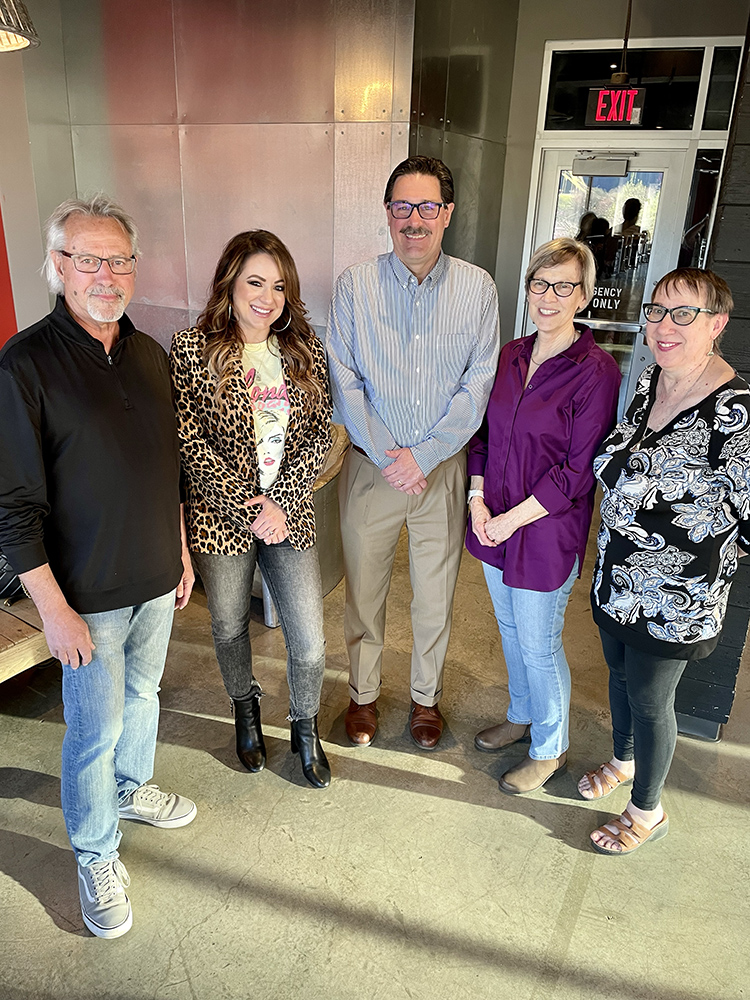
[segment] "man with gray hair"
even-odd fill
[[[0,352],[0,546],[40,611],[49,649],[62,663],[66,731],[63,743],[61,793],[63,816],[78,865],[79,892],[84,923],[97,936],[114,939],[132,926],[127,872],[118,855],[120,818],[167,828],[183,826],[195,818],[195,802],[151,785],[158,723],[158,687],[164,667],[174,608],[186,606],[194,580],[181,522],[178,449],[166,354],[154,340],[136,330],[124,312],[134,292],[138,247],[137,230],[130,216],[103,195],[89,199],[64,201],[47,221],[45,274],[58,299],[51,314],[11,339]]]

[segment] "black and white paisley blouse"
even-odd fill
[[[660,369],[653,364],[642,373],[628,412],[604,443],[594,462],[595,475],[603,490],[597,559],[591,595],[595,623],[614,638],[658,657],[689,659],[706,657],[717,644],[738,559],[738,544],[750,551],[750,385],[738,375],[719,387],[694,408],[682,412],[657,433],[647,429]]]

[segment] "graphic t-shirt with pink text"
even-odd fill
[[[245,379],[250,395],[259,465],[261,490],[266,490],[277,478],[283,454],[290,409],[276,337],[271,335],[267,341],[257,344],[245,344],[242,353],[242,361]]]

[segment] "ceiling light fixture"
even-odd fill
[[[23,0],[0,0],[0,52],[15,51],[31,46],[38,46],[40,41]]]

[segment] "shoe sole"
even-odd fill
[[[648,837],[632,848],[618,851],[613,851],[602,847],[590,839],[590,844],[596,852],[606,856],[614,857],[626,855],[630,855],[649,842],[654,842],[661,839],[667,835],[669,827],[669,821],[667,818],[666,822],[660,822]]]
[[[130,930],[132,926],[132,909],[129,913],[127,919],[120,924],[113,928],[104,928],[98,925],[88,918],[85,912],[82,909],[82,917],[85,925],[92,934],[100,938],[107,939],[112,939],[122,936]]]
[[[136,815],[118,812],[119,819],[139,822],[159,828],[169,829],[182,827],[187,825],[193,821],[197,814],[197,808],[194,803],[192,810],[186,815],[169,820],[159,821]]]
[[[499,780],[498,785],[499,789],[506,794],[512,795],[517,794],[528,794],[541,788],[552,778],[567,771],[567,762],[550,774],[538,785],[528,789],[518,789],[504,783],[502,779]]]

